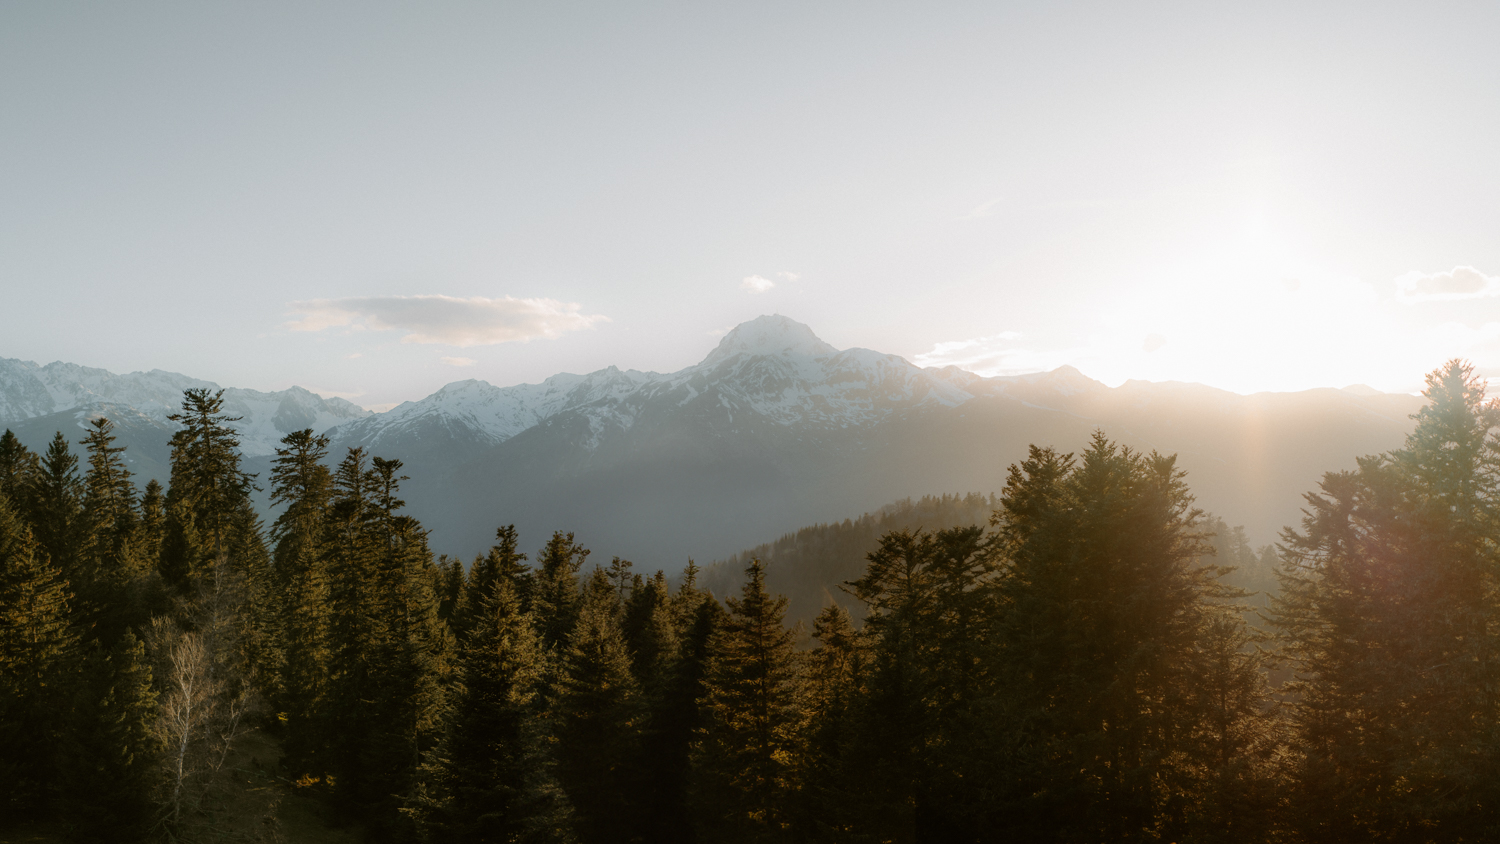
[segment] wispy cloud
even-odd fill
[[[495,299],[480,297],[460,298],[441,295],[421,295],[309,300],[290,304],[289,313],[299,316],[285,325],[294,331],[319,331],[336,327],[408,331],[401,343],[442,344],[463,347],[527,341],[539,338],[554,339],[567,332],[584,329],[608,320],[606,316],[581,314],[581,305],[543,298],[522,299],[507,297]]]
[[[776,286],[774,281],[758,275],[753,275],[743,279],[741,283],[741,288],[755,294],[765,293]]]
[[[922,367],[954,366],[985,376],[1012,375],[1052,370],[1079,355],[1079,350],[1044,350],[1025,347],[1016,343],[1024,337],[1019,332],[1007,331],[983,337],[936,343],[932,350],[915,356],[913,362]]]
[[[965,221],[983,218],[991,215],[993,211],[1003,198],[995,198],[978,205],[966,214],[956,217],[955,220],[960,221]]]
[[[447,365],[458,367],[474,366],[477,362],[475,359],[466,357],[450,357],[446,356],[439,359],[441,362]]]
[[[780,278],[781,278],[789,282],[794,282],[800,279],[800,275],[797,273],[789,271],[781,271],[775,274]]]
[[[1399,298],[1409,302],[1462,300],[1500,296],[1500,278],[1487,276],[1470,266],[1458,266],[1449,271],[1436,273],[1409,272],[1395,280]]]

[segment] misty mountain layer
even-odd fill
[[[352,445],[404,462],[413,514],[431,529],[434,549],[468,557],[490,546],[497,525],[516,523],[525,548],[540,545],[554,529],[574,531],[587,546],[674,572],[690,557],[717,559],[809,524],[842,520],[902,499],[967,490],[989,494],[1003,487],[1006,466],[1023,458],[1031,442],[1077,451],[1097,428],[1133,448],[1177,453],[1201,505],[1245,527],[1258,543],[1298,520],[1303,495],[1327,469],[1353,468],[1355,456],[1399,447],[1421,398],[1350,389],[1240,395],[1199,385],[1132,381],[1112,389],[1068,367],[1031,375],[985,378],[956,368],[922,369],[897,356],[863,349],[836,350],[802,324],[782,316],[763,316],[732,329],[700,363],[667,375],[609,368],[585,375],[559,374],[539,384],[499,387],[477,380],[454,382],[426,398],[377,414],[297,388],[271,393],[229,388],[224,407],[236,416],[247,468],[264,476],[281,435],[309,427],[332,438],[335,457]],[[108,415],[137,475],[165,480],[172,413],[185,387],[216,387],[209,382],[159,371],[121,375],[74,365],[0,359],[0,426],[13,428],[28,446],[40,449],[57,429],[78,440],[88,419]]]

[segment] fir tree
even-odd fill
[[[565,646],[568,637],[576,625],[580,601],[577,574],[584,564],[590,551],[575,543],[573,534],[557,531],[538,554],[538,569],[534,574],[534,585],[532,603],[544,647],[551,651],[558,651]]]
[[[612,584],[603,571],[596,569],[581,605],[577,623],[564,653],[552,708],[558,739],[558,777],[575,810],[575,825],[581,839],[590,842],[628,842],[635,827],[633,798],[638,794],[638,779],[632,765],[636,761],[643,710],[639,689],[630,671],[630,659],[618,622],[617,598]]]
[[[144,838],[151,818],[151,793],[156,785],[154,773],[161,742],[153,729],[157,714],[157,697],[143,643],[127,631],[110,651],[95,647],[85,664],[72,709],[69,734],[64,743],[63,776],[65,791],[62,802],[63,810],[76,826],[75,839],[104,841],[126,841]]]
[[[7,497],[14,511],[23,515],[29,512],[32,506],[31,498],[40,470],[40,462],[35,454],[25,447],[9,428],[0,437],[0,494]]]
[[[83,481],[81,561],[75,588],[81,593],[80,601],[93,621],[94,634],[109,647],[127,628],[143,626],[150,610],[145,596],[148,575],[154,567],[146,557],[139,540],[140,529],[135,486],[122,457],[125,448],[113,446],[112,422],[100,416],[90,422],[92,429],[82,443],[87,449],[89,466]]]
[[[1282,595],[1274,610],[1295,670],[1293,721],[1296,733],[1291,816],[1304,834],[1324,840],[1483,840],[1500,834],[1500,791],[1491,763],[1500,747],[1492,726],[1497,720],[1496,599],[1495,502],[1500,485],[1496,432],[1500,427],[1500,407],[1484,399],[1484,382],[1466,363],[1452,361],[1427,377],[1427,399],[1402,450],[1360,459],[1357,471],[1326,474],[1319,493],[1308,495],[1302,530],[1285,532]]]
[[[29,519],[39,548],[59,571],[71,581],[79,579],[79,551],[84,528],[82,521],[83,485],[78,473],[78,459],[71,451],[67,439],[58,431],[41,460],[32,491]]]
[[[443,741],[430,755],[424,770],[424,787],[410,810],[430,840],[463,842],[571,842],[570,805],[555,781],[542,712],[541,688],[546,661],[529,615],[523,612],[513,583],[500,579],[485,600],[471,635],[460,649],[460,680]]]
[[[211,566],[215,560],[233,558],[237,549],[232,546],[244,539],[250,492],[254,489],[253,476],[240,469],[239,438],[230,424],[241,419],[223,413],[223,391],[211,392],[203,387],[184,390],[182,412],[167,417],[182,426],[171,438],[171,476],[166,503],[167,523],[163,549],[162,572],[169,582],[185,590],[188,578]]]
[[[461,638],[468,633],[483,612],[490,595],[501,581],[510,582],[522,606],[526,608],[532,588],[530,578],[525,565],[527,555],[518,551],[518,534],[513,524],[497,528],[495,543],[483,557],[476,559],[470,570],[455,616],[454,630]]]
[[[159,570],[162,544],[165,533],[166,516],[165,511],[165,497],[160,483],[153,478],[147,484],[140,503],[140,533],[139,540],[141,551],[147,564]]]
[[[58,744],[67,706],[65,681],[77,659],[77,639],[69,623],[68,590],[62,575],[38,549],[29,530],[12,510],[7,498],[0,494],[0,788],[4,801],[4,816],[14,818],[38,813],[52,796],[45,789],[55,782]]]
[[[991,692],[993,681],[984,656],[994,649],[993,623],[997,613],[993,577],[995,564],[979,527],[952,528],[932,534],[902,530],[886,534],[869,558],[865,576],[847,586],[867,607],[866,630],[872,640],[867,695],[849,751],[855,790],[866,796],[861,814],[865,823],[908,840],[916,828],[948,829],[969,811],[960,804],[974,799],[973,759],[967,758],[978,716],[975,707]],[[828,635],[837,640],[845,635],[829,627]]]
[[[740,597],[727,600],[728,615],[712,642],[704,680],[707,721],[694,752],[697,812],[705,837],[718,841],[779,841],[791,836],[789,808],[799,788],[797,765],[804,737],[805,712],[799,660],[792,633],[783,624],[787,599],[769,595],[764,588],[764,568],[757,559],[746,570],[747,578]]]
[[[1080,461],[1034,446],[1028,460],[1011,470],[997,519],[1006,568],[998,586],[1003,608],[996,659],[1001,682],[992,704],[994,730],[983,744],[1000,765],[990,786],[1000,797],[988,811],[988,824],[1034,840],[1168,840],[1197,835],[1212,839],[1214,830],[1200,825],[1205,793],[1225,781],[1211,776],[1242,729],[1263,703],[1253,695],[1229,708],[1199,691],[1205,677],[1228,671],[1217,686],[1226,692],[1240,687],[1253,666],[1233,661],[1239,620],[1233,591],[1218,582],[1223,569],[1198,562],[1210,552],[1175,458],[1134,453],[1097,434]]]
[[[281,656],[275,703],[286,724],[285,747],[294,769],[304,769],[316,754],[319,710],[324,698],[329,667],[329,587],[323,546],[333,478],[324,464],[329,440],[306,429],[286,435],[271,466],[272,503],[286,506],[273,524],[271,534],[275,547],[273,559],[280,609],[278,624]]]

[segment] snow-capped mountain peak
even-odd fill
[[[758,356],[789,356],[819,358],[837,354],[838,350],[816,336],[808,326],[779,314],[761,316],[739,325],[725,335],[717,346],[699,366],[712,366],[737,355]]]

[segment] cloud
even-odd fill
[[[448,365],[458,367],[464,367],[471,366],[477,363],[476,359],[465,357],[446,357],[439,358],[441,362]]]
[[[313,300],[290,303],[289,312],[301,316],[285,324],[294,331],[318,331],[334,327],[381,330],[401,330],[409,332],[400,339],[404,343],[441,344],[464,347],[512,342],[526,342],[538,338],[554,339],[567,332],[584,329],[608,320],[606,316],[580,314],[581,305],[543,298],[523,299],[508,297],[493,299],[482,297],[459,298],[441,295],[417,295]]]
[[[985,202],[974,208],[968,213],[954,219],[958,221],[964,221],[978,219],[991,216],[995,207],[1001,202],[1003,198],[996,198]]]
[[[753,275],[743,279],[741,283],[741,288],[756,294],[764,293],[776,286],[774,281],[758,275]]]
[[[794,282],[800,279],[800,275],[790,271],[783,271],[776,273],[777,276],[789,282]]]
[[[1161,348],[1167,342],[1164,336],[1160,334],[1151,334],[1146,337],[1142,346],[1143,351],[1149,352],[1153,352]]]
[[[725,335],[735,327],[733,326],[727,326],[709,331],[707,335],[716,337]]]
[[[1399,298],[1408,302],[1460,300],[1500,296],[1500,278],[1487,276],[1470,266],[1459,266],[1447,272],[1433,273],[1410,272],[1395,280]]]
[[[984,376],[1011,375],[1047,371],[1057,368],[1080,355],[1080,350],[1074,349],[1051,351],[1020,347],[1015,343],[1024,336],[1020,332],[1008,331],[992,335],[964,340],[937,343],[931,351],[915,356],[912,362],[922,367],[955,366]]]

